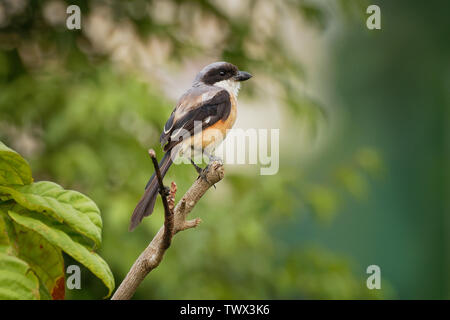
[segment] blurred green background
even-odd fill
[[[164,221],[159,201],[151,218],[147,218],[132,234],[127,231],[129,218],[153,169],[146,150],[152,146],[162,156],[158,141],[161,130],[176,101],[204,65],[219,60],[227,60],[255,75],[241,90],[237,127],[280,128],[280,171],[274,176],[260,176],[258,166],[226,166],[226,178],[205,196],[190,215],[204,220],[198,228],[177,234],[161,265],[146,278],[135,295],[136,299],[365,299],[377,298],[442,299],[450,298],[449,177],[450,34],[449,1],[398,1],[211,1],[59,1],[1,0],[0,5],[0,140],[21,153],[30,163],[36,180],[46,179],[85,193],[101,207],[104,225],[101,254],[111,267],[117,286]],[[106,292],[99,281],[83,268],[82,290],[68,290],[68,299],[100,299]],[[191,165],[173,166],[165,180],[178,183],[178,200],[197,176]],[[65,25],[67,5],[76,3],[81,9],[82,30],[68,30]],[[366,8],[370,3],[380,5],[382,30],[366,29]],[[366,267],[373,264],[381,267],[382,290],[366,289]],[[67,256],[66,265],[74,263]]]

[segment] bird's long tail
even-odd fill
[[[158,193],[159,189],[158,181],[155,172],[151,177],[147,184],[144,194],[134,210],[130,222],[129,231],[133,230],[137,227],[144,217],[149,216],[153,211]],[[173,161],[170,156],[171,152],[169,150],[164,156],[159,164],[160,170],[162,177],[164,177]]]

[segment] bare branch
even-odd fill
[[[164,186],[162,177],[156,155],[155,151],[150,148],[148,152],[152,160],[154,166],[157,179],[159,186],[159,192],[161,196],[164,209],[165,217],[164,225],[163,244],[164,248],[166,249],[170,247],[171,241],[173,234],[173,204],[175,196],[176,190],[176,183],[172,182],[170,191],[167,191],[165,186]],[[167,196],[171,196],[172,208],[171,210],[168,202]]]
[[[202,220],[200,218],[196,218],[194,219],[185,221],[184,225],[181,227],[183,228],[178,231],[182,231],[190,228],[194,228],[198,226],[201,222]]]
[[[214,161],[208,165],[204,174],[205,179],[199,178],[193,184],[174,208],[173,208],[176,185],[172,183],[167,202],[169,211],[173,213],[173,227],[171,237],[180,231],[195,227],[202,221],[198,218],[186,221],[187,216],[210,187],[223,179],[224,174],[223,165],[218,161]],[[167,226],[167,217],[165,214],[165,222],[148,246],[140,255],[133,265],[125,278],[113,296],[112,300],[126,300],[131,299],[140,284],[144,279],[148,273],[159,265],[163,258],[164,254],[168,247],[164,239],[165,230],[171,230],[170,226]],[[174,210],[169,210],[171,205]],[[162,185],[162,180],[160,186]]]
[[[165,209],[164,231],[163,238],[163,245],[166,250],[170,247],[172,238],[174,233],[174,212],[173,214],[174,207],[175,197],[177,189],[176,183],[172,181],[167,201],[167,210],[165,206]]]

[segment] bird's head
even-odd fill
[[[201,84],[212,85],[224,88],[225,89],[237,96],[240,86],[240,81],[245,81],[251,78],[253,76],[249,73],[244,71],[240,71],[236,66],[230,63],[226,62],[215,62],[203,68],[197,75],[194,83]]]

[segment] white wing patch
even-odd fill
[[[177,134],[185,127],[183,125],[182,127],[174,131],[171,135],[171,140],[175,140],[173,139],[177,138]]]
[[[209,90],[208,91],[202,94],[201,98],[201,102],[203,103],[213,98],[217,93],[217,91]]]

